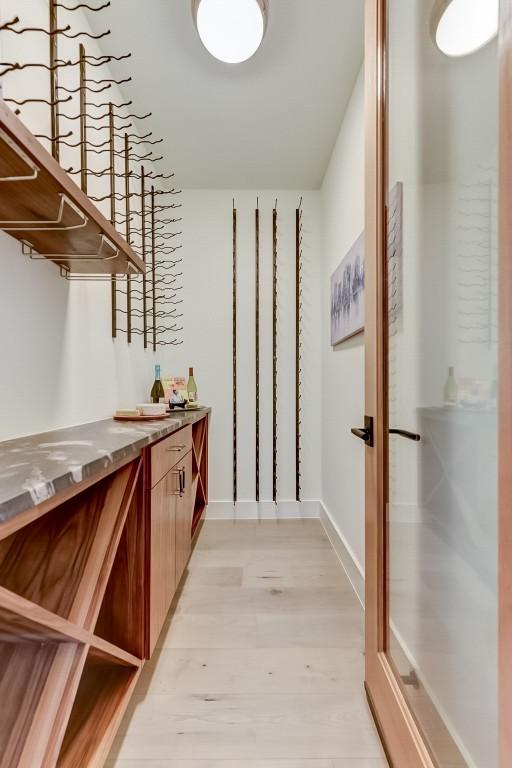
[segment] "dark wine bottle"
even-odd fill
[[[163,386],[161,380],[160,365],[155,365],[155,379],[151,390],[150,397],[152,403],[159,403],[165,396]]]

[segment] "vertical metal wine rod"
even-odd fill
[[[301,216],[302,196],[296,210],[295,225],[296,249],[296,267],[295,271],[296,285],[295,308],[296,341],[295,348],[295,417],[296,439],[295,463],[296,473],[296,501],[301,501],[301,466],[300,445],[301,441],[300,428],[301,392],[300,386],[301,378],[300,364],[301,342]]]
[[[256,497],[258,503],[260,499],[260,314],[259,295],[260,273],[260,241],[259,200],[257,197],[257,206],[255,212],[255,365],[256,371],[255,375],[256,389],[256,470],[255,475]]]
[[[115,204],[115,196],[116,192],[115,185],[115,140],[114,117],[114,110],[112,102],[110,102],[108,111],[109,119],[109,131],[110,167],[109,173],[110,175],[110,219],[113,226],[115,226],[115,219],[116,215]],[[112,325],[112,338],[116,338],[117,334],[117,294],[116,277],[114,273],[111,278],[111,303]]]
[[[124,167],[125,189],[125,234],[127,243],[130,244],[131,237],[130,226],[130,169],[129,146],[129,137],[125,132],[124,139]],[[127,342],[131,344],[132,338],[132,294],[131,277],[128,273],[127,278]]]
[[[81,188],[83,192],[87,194],[88,173],[87,168],[87,138],[86,115],[87,107],[86,103],[87,97],[86,74],[86,55],[84,45],[80,43],[79,50],[79,104],[80,108],[79,110],[80,116],[79,120],[80,126],[80,146],[81,168]]]
[[[58,57],[57,44],[58,35],[56,32],[58,28],[57,15],[57,0],[49,0],[49,54],[50,76],[51,130],[51,151],[54,158],[59,162],[59,122],[58,99],[58,69],[56,66]]]
[[[273,238],[273,254],[272,307],[273,347],[273,361],[272,368],[273,390],[273,473],[273,501],[277,504],[277,198],[275,204],[273,211],[272,240]]]
[[[233,399],[233,503],[235,504],[237,500],[237,212],[233,199],[233,220],[232,245],[233,249],[232,254],[232,377]]]
[[[142,309],[143,317],[143,331],[144,349],[147,349],[148,343],[147,302],[147,284],[146,261],[146,230],[145,207],[145,171],[143,166],[141,166],[141,224],[142,246],[142,257],[144,264],[143,281],[142,299],[143,305]]]
[[[157,343],[156,316],[156,264],[155,221],[155,190],[153,185],[151,188],[151,229],[152,273],[152,327],[153,351],[156,351]]]

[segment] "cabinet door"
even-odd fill
[[[191,550],[193,504],[192,485],[192,454],[190,451],[179,465],[182,472],[182,494],[177,498],[176,511],[176,584],[178,584],[182,576],[190,556]]]
[[[176,529],[175,522],[177,503],[180,492],[180,473],[178,467],[168,472],[166,476],[151,490],[150,507],[150,621],[150,654],[152,653],[166,617],[175,592],[176,584],[175,558],[176,542]]]

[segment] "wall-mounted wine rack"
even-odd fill
[[[273,394],[272,401],[272,465],[273,469],[272,474],[273,501],[277,504],[277,473],[278,465],[277,444],[278,386],[278,339],[277,314],[278,310],[277,306],[278,272],[278,231],[277,198],[272,213],[272,390]]]
[[[302,206],[303,198],[301,197],[295,213],[295,326],[296,333],[295,338],[295,471],[296,501],[301,501],[301,418],[302,394],[301,390],[302,374],[301,366],[302,352],[302,264],[303,250],[302,246],[303,240],[303,210]]]
[[[179,189],[162,186],[174,174],[158,171],[156,164],[163,160],[152,148],[163,140],[154,138],[151,131],[139,131],[141,122],[151,118],[151,113],[139,114],[131,108],[131,100],[108,98],[112,89],[130,82],[131,76],[112,78],[105,68],[111,62],[129,60],[131,53],[93,55],[84,44],[85,39],[97,41],[110,35],[110,29],[98,34],[72,30],[72,24],[61,24],[59,17],[63,11],[72,19],[75,11],[97,13],[109,6],[109,1],[96,7],[84,3],[70,4],[48,0],[48,28],[29,26],[17,16],[0,27],[1,34],[22,36],[29,32],[48,36],[48,60],[43,62],[0,62],[0,75],[5,92],[10,73],[43,69],[49,73],[49,98],[36,97],[21,99],[8,96],[5,101],[20,117],[27,105],[38,105],[49,110],[50,135],[39,133],[34,136],[48,146],[53,158],[64,167],[63,157],[73,157],[78,163],[64,166],[68,175],[79,180],[81,190],[98,206],[106,205],[111,223],[144,265],[142,274],[130,273],[97,274],[78,268],[78,259],[72,263],[59,260],[60,274],[68,280],[109,281],[112,310],[111,332],[113,339],[123,334],[130,344],[136,335],[141,337],[145,348],[181,344],[180,306],[182,298],[179,218],[172,213],[182,205],[178,202]],[[66,60],[59,56],[59,43],[66,38],[68,48],[76,39],[76,52]],[[97,194],[90,189],[92,181],[100,183],[102,179],[109,185]],[[102,239],[95,254],[90,254],[91,259],[105,259]],[[35,249],[25,246],[24,251],[36,258]],[[126,326],[118,321],[122,317],[126,317]]]
[[[233,503],[236,504],[237,498],[237,422],[237,210],[235,206],[235,202],[233,199],[232,220],[232,382],[233,404]]]
[[[259,502],[260,498],[260,222],[259,199],[257,199],[255,214],[255,493],[256,501]]]

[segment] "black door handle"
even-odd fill
[[[422,437],[418,434],[406,430],[400,429],[389,429],[389,434],[395,434],[410,440],[415,441],[420,441]]]
[[[366,428],[351,428],[351,433],[357,437],[367,442],[370,438],[370,430]]]
[[[351,433],[360,439],[362,439],[368,446],[373,447],[373,417],[365,416],[365,424],[364,428],[351,428]]]

